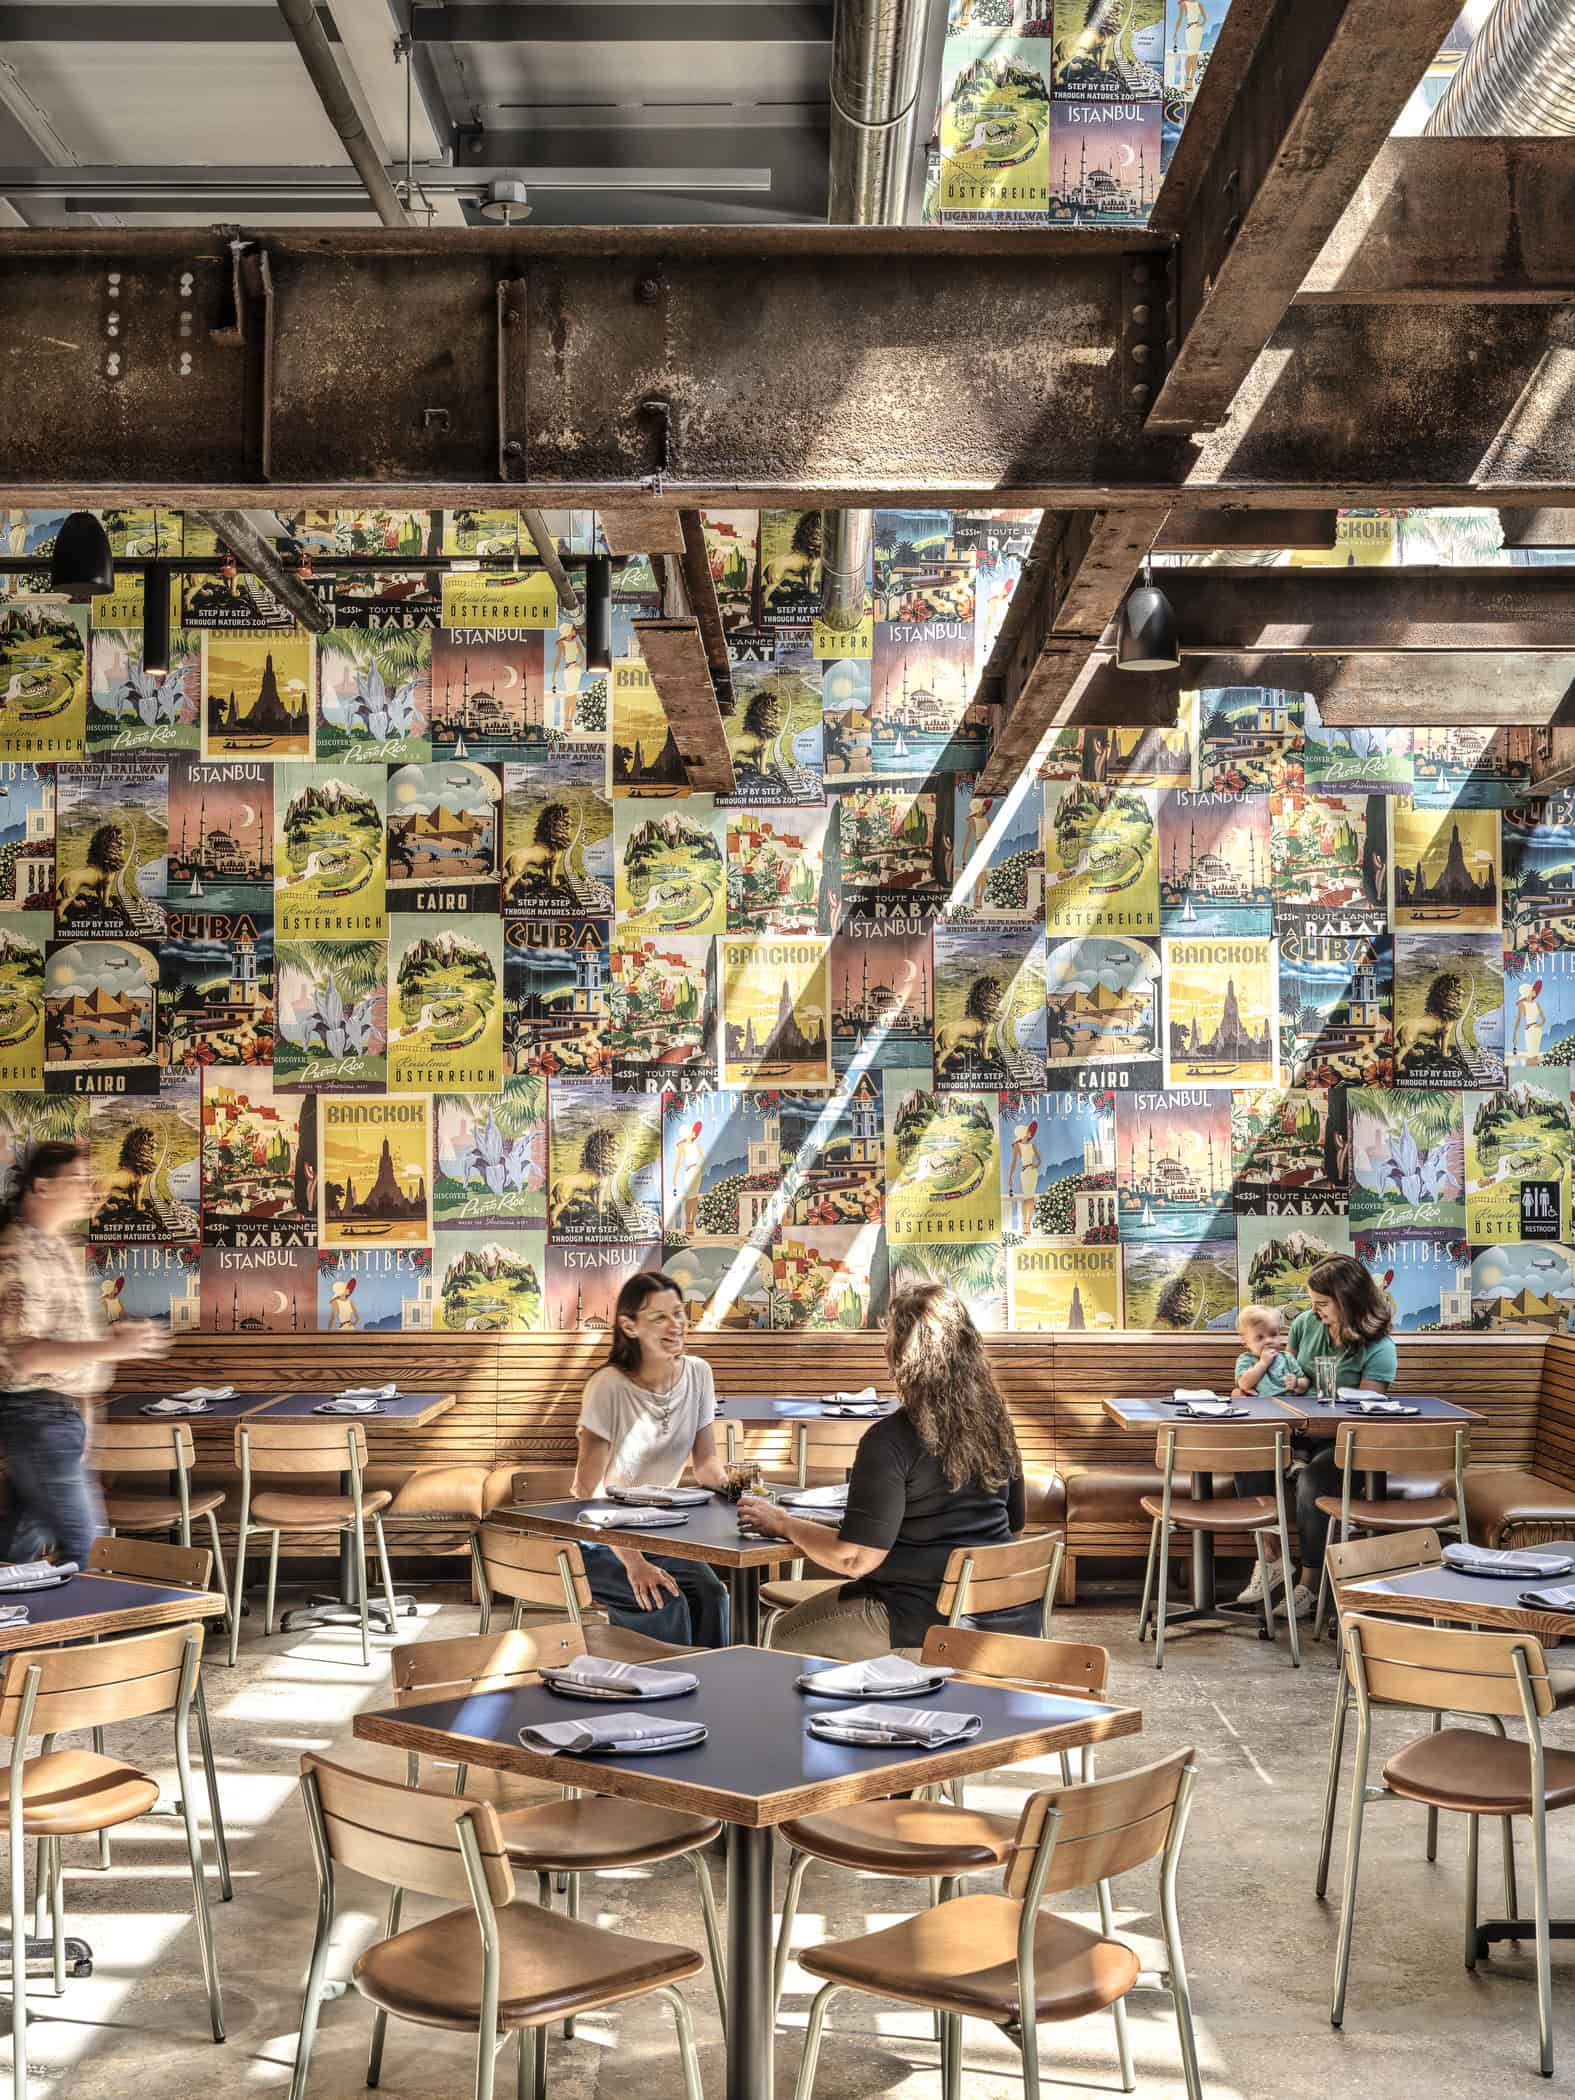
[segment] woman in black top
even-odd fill
[[[982,1340],[961,1300],[943,1286],[926,1283],[894,1298],[886,1325],[886,1353],[901,1405],[869,1430],[858,1446],[841,1533],[794,1517],[763,1498],[746,1497],[740,1508],[762,1533],[787,1540],[797,1552],[849,1579],[836,1589],[783,1615],[773,1628],[772,1646],[792,1652],[856,1661],[895,1650],[917,1653],[937,1617],[937,1597],[947,1561],[955,1547],[1006,1544],[1026,1522],[1022,1466],[1009,1413],[989,1367]],[[1011,1631],[1038,1632],[1037,1607],[972,1620]]]

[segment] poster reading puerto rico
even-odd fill
[[[401,912],[390,919],[388,1068],[390,1088],[429,1091],[440,1089],[491,1091],[503,1082],[503,930],[501,921],[466,913],[435,917]]]
[[[320,1235],[323,1246],[426,1245],[431,1241],[430,1180],[430,1101],[424,1097],[324,1097],[319,1101]]]
[[[829,984],[829,940],[822,938],[775,939],[761,936],[724,937],[719,944],[721,1035],[720,1079],[723,1087],[827,1088],[833,1082]]]
[[[355,763],[387,763],[424,760],[430,756],[430,731],[432,632],[413,628],[360,629],[338,625],[320,639],[317,670],[317,755],[321,760]]]
[[[436,1172],[434,1182],[434,1223],[440,1233],[451,1227],[543,1225],[545,1218],[547,1155],[546,1110],[547,1082],[533,1074],[507,1080],[498,1093],[440,1093],[435,1100]]]

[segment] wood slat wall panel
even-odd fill
[[[1575,1337],[1555,1337],[1548,1346],[1541,1389],[1541,1407],[1538,1420],[1533,1471],[1558,1486],[1575,1492]]]

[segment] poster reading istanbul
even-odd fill
[[[492,1090],[503,1083],[503,930],[501,921],[467,915],[395,914],[390,922],[388,1080],[392,1089]]]
[[[203,755],[206,759],[309,760],[313,754],[313,710],[314,638],[309,634],[204,631],[202,638],[202,691]]]
[[[45,1047],[45,959],[52,928],[48,913],[26,912],[6,915],[0,922],[0,1089],[40,1089],[43,1084]]]
[[[315,1327],[317,1254],[309,1244],[287,1246],[205,1247],[201,1251],[199,1281],[201,1332],[214,1334],[311,1333]]]
[[[352,940],[387,933],[384,830],[387,774],[384,768],[294,765],[278,767],[275,786],[275,927],[281,940],[317,939]]]
[[[1016,1244],[1007,1250],[1011,1325],[1014,1331],[1110,1332],[1121,1325],[1120,1249],[1116,1246],[1086,1246],[1063,1243]]]
[[[740,935],[719,941],[721,1012],[721,1084],[728,1088],[828,1088],[833,1081],[829,985],[829,940],[822,938],[776,939]]]
[[[271,914],[274,904],[272,853],[274,767],[254,763],[212,764],[182,752],[174,755],[169,766],[167,907],[172,911]]]
[[[15,595],[5,599],[0,619],[0,758],[41,762],[82,758],[86,749],[88,607],[52,604]]]
[[[424,1245],[431,1241],[429,1166],[431,1151],[428,1100],[422,1097],[338,1098],[326,1096],[319,1101],[319,1141],[320,1239],[323,1246]]]
[[[156,1041],[156,1000],[160,969],[156,950],[128,941],[86,940],[50,943],[45,966],[45,1087],[49,1092],[100,1095],[157,1093],[159,1076]]]
[[[1264,1085],[1277,1079],[1275,998],[1277,981],[1277,951],[1271,939],[1199,940],[1172,938],[1165,943],[1167,1085]]]

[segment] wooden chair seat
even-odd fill
[[[498,1908],[496,1917],[500,1946],[499,2024],[506,2029],[537,2026],[594,2010],[694,1976],[703,1966],[700,1954],[682,1946],[607,1931],[532,1904],[517,1902]],[[475,1911],[456,1909],[378,1942],[356,1961],[352,1974],[357,1989],[375,2005],[419,2024],[474,2032],[480,2019],[483,1952]]]
[[[783,1612],[812,1601],[840,1587],[846,1578],[829,1579],[784,1579],[761,1584],[760,1599],[762,1609]]]
[[[894,1876],[951,1877],[986,1871],[1003,1864],[1013,1851],[1018,1819],[914,1799],[872,1801],[846,1809],[789,1820],[781,1826],[780,1835],[789,1844],[813,1857],[855,1870]]]
[[[23,1770],[23,1830],[30,1836],[57,1837],[96,1833],[147,1814],[158,1804],[159,1784],[134,1767],[110,1757],[83,1750],[73,1749],[48,1753],[29,1760]],[[9,1810],[10,1771],[0,1771],[0,1808]]]
[[[610,1660],[635,1663],[661,1660],[696,1652],[693,1648],[664,1642],[633,1630],[614,1626],[610,1622],[587,1618],[581,1622],[587,1654]],[[539,1621],[528,1615],[523,1622],[527,1627]]]
[[[798,1956],[800,1966],[820,1979],[909,2003],[1001,2024],[1018,2020],[1017,1937],[1022,1905],[1006,1896],[979,1894],[956,1898],[874,1933],[808,1948]],[[1042,1911],[1035,1925],[1034,1956],[1038,2020],[1066,2020],[1112,2006],[1133,1988],[1141,1971],[1137,1955],[1124,1944],[1055,1914]]]
[[[615,1801],[607,1797],[583,1796],[520,1809],[499,1816],[507,1853],[513,1866],[541,1872],[590,1873],[653,1863],[681,1855],[713,1841],[723,1830],[719,1821],[636,1801]]]
[[[182,1522],[183,1512],[178,1496],[111,1496],[106,1503],[106,1520],[117,1530],[136,1531],[177,1529]],[[222,1508],[225,1499],[223,1489],[191,1493],[188,1506],[191,1518],[205,1516]]]
[[[1453,1496],[1439,1495],[1408,1500],[1351,1498],[1350,1517],[1352,1526],[1368,1532],[1404,1531],[1453,1525],[1457,1518],[1457,1507]],[[1317,1497],[1317,1509],[1337,1522],[1342,1517],[1342,1499],[1337,1495]]]
[[[1528,1755],[1525,1742],[1481,1730],[1446,1728],[1415,1739],[1385,1763],[1383,1777],[1390,1791],[1405,1798],[1457,1812],[1503,1816],[1532,1813]],[[1545,1753],[1545,1801],[1549,1810],[1575,1805],[1575,1753],[1548,1749]]]
[[[1274,1496],[1238,1497],[1218,1501],[1193,1501],[1172,1497],[1169,1514],[1172,1527],[1198,1531],[1250,1531],[1274,1525],[1277,1521],[1277,1506]],[[1160,1520],[1164,1513],[1163,1496],[1146,1494],[1141,1501],[1142,1510],[1152,1519]]]
[[[353,1523],[355,1514],[354,1497],[335,1494],[312,1495],[281,1492],[266,1492],[252,1496],[249,1515],[254,1526],[264,1528],[313,1528],[320,1525],[341,1527]],[[364,1514],[369,1516],[384,1509],[392,1499],[387,1489],[363,1492],[362,1505]]]

